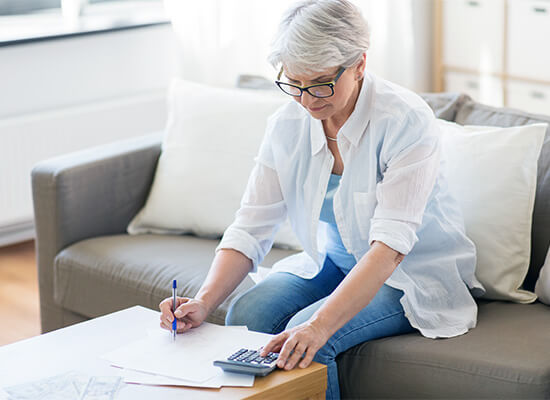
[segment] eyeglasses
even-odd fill
[[[279,80],[283,72],[282,66],[280,71],[275,82],[280,89],[285,93],[292,96],[297,97],[301,97],[304,91],[307,91],[311,96],[319,98],[323,98],[330,97],[334,95],[334,87],[337,81],[342,74],[346,70],[342,66],[333,80],[329,82],[316,84],[307,86],[300,86],[281,81]]]

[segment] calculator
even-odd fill
[[[253,350],[242,348],[224,360],[217,360],[212,363],[216,366],[221,367],[224,371],[247,374],[251,374],[259,376],[265,376],[271,372],[276,368],[277,359],[280,354],[271,352],[265,357],[260,356],[261,349],[257,350]]]

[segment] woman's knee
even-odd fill
[[[333,346],[331,345],[329,341],[317,351],[313,359],[315,361],[322,364],[327,365],[335,361],[337,355],[335,350]]]
[[[259,332],[272,333],[273,328],[273,322],[271,318],[269,299],[266,299],[259,290],[254,290],[257,288],[252,288],[239,296],[231,304],[225,319],[225,325],[233,325],[246,326],[251,330]]]
[[[250,305],[255,303],[254,298],[256,295],[252,289],[241,294],[231,303],[225,319],[226,325],[247,325],[252,320],[257,319],[256,311],[256,307],[251,307]]]

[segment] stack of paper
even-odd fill
[[[172,339],[171,333],[160,329],[153,331],[144,339],[136,341],[102,356],[113,364],[112,365],[123,369],[121,374],[127,383],[136,383],[156,385],[173,385],[218,388],[222,386],[253,386],[254,376],[224,372],[221,368],[213,366],[213,360],[224,359],[241,348],[257,349],[266,344],[271,339],[272,335],[249,331],[240,327],[222,326],[204,322],[201,326],[192,329],[182,334],[178,334],[175,343]]]

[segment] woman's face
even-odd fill
[[[334,87],[334,95],[326,98],[317,98],[304,91],[301,97],[294,97],[295,101],[299,102],[314,118],[321,120],[329,119],[333,117],[340,118],[347,118],[353,110],[358,94],[364,70],[364,58],[360,63],[345,70],[336,83]],[[334,67],[318,73],[297,75],[284,73],[288,82],[300,86],[306,86],[333,81],[339,71],[339,67]]]

